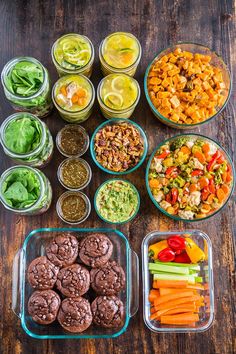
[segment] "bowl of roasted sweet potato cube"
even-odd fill
[[[157,118],[163,123],[175,128],[182,129],[190,129],[198,126],[207,123],[221,113],[227,104],[231,91],[231,78],[229,70],[221,57],[216,53],[203,45],[192,43],[182,43],[182,42],[167,48],[160,52],[149,65],[145,74],[144,84],[146,97],[152,111]]]

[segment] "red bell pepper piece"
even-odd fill
[[[211,170],[213,166],[217,160],[221,155],[221,154],[218,149],[214,155],[213,155],[211,160],[210,161],[207,166],[207,170],[210,171],[211,171]]]
[[[173,251],[178,252],[176,251],[181,251],[185,249],[185,239],[182,237],[178,235],[176,235],[168,237],[167,241],[168,245]]]
[[[187,253],[186,252],[185,250],[184,252],[180,254],[175,256],[174,262],[179,263],[191,263],[191,261]]]
[[[177,167],[173,166],[169,167],[166,169],[166,173],[165,171],[166,176],[170,176],[174,178],[178,176],[178,171]]]
[[[178,189],[176,188],[172,188],[170,192],[166,194],[165,200],[171,204],[172,204],[172,205],[176,203],[178,198]]]
[[[165,150],[159,155],[155,157],[158,159],[163,159],[167,157],[170,153],[170,151],[169,150]]]
[[[191,176],[200,176],[204,174],[204,172],[202,170],[196,169],[192,171]]]
[[[170,248],[166,248],[161,251],[160,251],[158,255],[158,259],[163,262],[170,262],[174,260],[175,258],[175,252]]]

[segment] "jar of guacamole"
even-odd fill
[[[94,103],[95,97],[95,91],[93,86],[90,80],[86,77],[82,75],[67,75],[60,78],[55,84],[52,91],[52,96],[54,104],[59,112],[62,118],[66,121],[73,123],[80,123],[88,119],[92,112],[92,108]]]
[[[0,200],[5,208],[18,214],[27,215],[37,215],[45,212],[50,208],[52,197],[52,190],[51,185],[47,177],[40,171],[34,168],[28,166],[18,165],[8,169],[0,176]]]
[[[53,140],[50,132],[45,123],[35,116],[29,113],[21,112],[12,115],[5,119],[0,128],[0,141],[7,156],[23,164],[35,167],[44,167],[51,159],[53,152]]]
[[[4,67],[1,74],[1,80],[6,98],[8,99],[14,109],[18,111],[23,111],[31,113],[41,118],[47,116],[51,111],[53,107],[51,96],[51,88],[50,81],[47,69],[37,60],[31,57],[18,57],[9,61]]]
[[[89,39],[85,36],[74,33],[70,33],[65,35],[61,37],[53,44],[51,52],[52,60],[58,72],[59,76],[70,74],[82,74],[90,78],[92,72],[92,68],[94,60],[94,49],[93,45]]]
[[[98,101],[102,112],[105,118],[109,119],[112,118],[129,118],[132,114],[135,108],[139,101],[140,95],[140,88],[138,82],[133,78],[128,75],[124,74],[110,74],[102,79],[98,85],[97,94]]]
[[[98,215],[103,221],[116,224],[120,224],[125,223],[132,220],[137,214],[139,209],[140,203],[140,199],[139,194],[135,186],[128,181],[124,180],[116,179],[111,179],[104,182],[96,191],[94,199],[94,203],[95,209]]]
[[[133,77],[141,58],[142,49],[140,44],[138,40],[135,36],[130,33],[122,32],[115,32],[106,37],[101,43],[99,49],[99,55],[101,66],[102,71],[104,76],[113,73],[125,73]]]

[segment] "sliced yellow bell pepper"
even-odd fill
[[[186,244],[186,251],[192,263],[197,263],[205,260],[206,257],[204,251],[190,238],[185,238]]]
[[[158,254],[164,249],[168,247],[168,244],[166,240],[161,240],[163,241],[160,241],[156,243],[149,246],[149,254],[151,258],[155,260],[156,259],[158,259]]]

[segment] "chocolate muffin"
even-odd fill
[[[35,291],[31,296],[29,299],[28,304],[28,310],[29,314],[35,322],[46,325],[51,323],[56,320],[57,315],[61,302],[60,298],[58,294],[52,290],[45,290],[41,291]]]
[[[99,296],[92,302],[91,307],[93,318],[93,322],[97,325],[99,326],[108,328],[119,327],[123,324],[124,314],[124,307],[123,303],[118,297],[114,296]]]
[[[101,267],[107,263],[111,256],[113,251],[113,245],[109,238],[104,234],[91,234],[84,238],[80,243],[79,248],[80,248],[79,255],[80,258],[83,263],[91,267]]]
[[[58,317],[57,318],[61,326],[66,330],[70,332],[82,332],[90,326],[92,322],[92,315],[89,301],[81,297],[75,298],[67,298],[62,301],[60,309],[58,313]]]
[[[89,272],[84,266],[77,264],[73,264],[73,265],[63,268],[59,271],[57,280],[56,285],[59,291],[64,295],[68,297],[76,297],[80,296],[84,294],[89,290],[90,284],[90,276]]]
[[[28,280],[30,284],[34,289],[41,290],[45,290],[52,289],[56,282],[58,273],[59,271],[59,267],[58,267],[49,261],[44,255],[33,260],[30,264],[28,268]]]
[[[93,268],[90,272],[91,282],[91,286],[97,294],[104,295],[114,295],[124,288],[125,284],[125,274],[121,266],[119,265],[114,261],[109,261],[106,265],[101,268]]]
[[[51,262],[57,266],[62,267],[68,266],[74,263],[78,255],[78,242],[76,237],[70,234],[61,234],[54,238],[47,247],[46,250],[46,254],[48,258]]]

